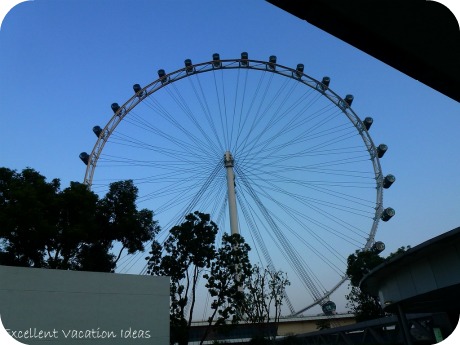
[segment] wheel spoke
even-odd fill
[[[222,60],[218,68],[212,61],[193,65],[193,72],[183,68],[154,81],[122,105],[105,126],[89,157],[85,180],[95,192],[104,193],[110,182],[131,178],[140,190],[139,205],[153,210],[162,228],[162,241],[171,227],[181,222],[185,214],[196,210],[210,214],[222,232],[230,232],[228,210],[227,180],[224,154],[230,151],[234,159],[235,182],[239,229],[252,248],[252,262],[285,271],[292,283],[289,288],[288,315],[308,304],[321,303],[345,276],[347,256],[358,249],[367,249],[373,244],[382,208],[382,174],[376,148],[362,122],[342,98],[316,80],[291,68],[262,61],[248,60],[249,65],[242,65],[240,59]],[[145,267],[140,262],[144,254],[120,258],[118,270],[126,271],[136,269],[145,273]],[[305,291],[312,297],[306,300]]]

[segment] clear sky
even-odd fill
[[[361,118],[372,116],[374,120],[371,135],[376,144],[385,143],[390,148],[381,161],[384,174],[393,173],[398,181],[384,195],[384,205],[394,207],[397,215],[389,222],[380,224],[377,239],[386,243],[385,255],[404,245],[414,246],[460,225],[460,167],[459,148],[460,108],[458,103],[313,26],[263,1],[181,1],[37,0],[20,4],[7,14],[0,32],[0,165],[19,170],[30,166],[49,178],[60,178],[64,188],[72,181],[83,181],[85,168],[78,156],[81,151],[91,152],[96,138],[90,129],[95,125],[104,125],[112,115],[110,104],[114,102],[122,103],[132,96],[132,84],[146,85],[157,78],[156,71],[161,68],[170,71],[182,68],[184,59],[189,58],[194,62],[209,61],[216,51],[223,58],[238,58],[243,50],[252,58],[265,61],[271,55],[277,55],[279,64],[294,67],[299,63],[305,64],[305,73],[320,80],[325,75],[331,77],[331,88],[340,95],[353,94],[355,98],[352,108]]]

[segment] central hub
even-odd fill
[[[233,157],[229,151],[226,151],[224,155],[224,163],[225,167],[234,167],[234,161]]]

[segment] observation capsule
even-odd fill
[[[387,189],[394,183],[396,179],[394,175],[390,174],[386,176],[385,177],[383,181],[383,188]]]
[[[277,57],[273,55],[269,57],[269,64],[267,65],[271,70],[275,70],[276,68],[275,63],[276,65]]]
[[[388,146],[384,144],[380,144],[377,148],[377,152],[378,158],[382,158],[387,150],[388,150]]]
[[[246,67],[249,65],[248,60],[247,62],[248,58],[248,53],[246,52],[242,52],[241,54],[241,58],[240,65]]]
[[[80,153],[79,157],[83,162],[86,165],[88,165],[89,161],[89,157],[88,153],[84,152]]]
[[[386,222],[392,218],[395,214],[395,210],[393,208],[389,207],[390,208],[387,208],[382,212],[381,219]]]
[[[377,253],[378,254],[384,251],[385,249],[385,244],[383,242],[379,241],[378,241],[374,243],[371,249],[373,251]]]
[[[330,78],[326,76],[324,78],[323,76],[321,83],[318,83],[316,88],[319,90],[320,90],[324,91],[328,89],[330,82]]]
[[[214,53],[212,57],[213,59],[213,65],[216,69],[217,68],[221,67],[220,55],[218,53]]]
[[[102,128],[99,126],[94,126],[93,129],[92,129],[96,136],[99,138],[99,137],[102,132]]]
[[[120,108],[120,105],[119,107],[118,103],[113,103],[111,106],[111,108],[115,114]]]
[[[335,314],[336,309],[336,305],[334,302],[330,301],[329,301],[322,305],[322,309],[325,315],[331,315]]]
[[[354,98],[353,95],[348,94],[348,96],[347,94],[344,100],[345,102],[348,106],[351,106],[352,103]]]
[[[188,73],[192,73],[194,70],[193,66],[192,68],[192,63],[191,59],[186,59],[184,62],[186,68],[186,72]]]
[[[301,77],[304,71],[304,64],[298,64],[296,68],[296,74],[298,78],[302,78]]]
[[[373,123],[373,118],[370,117],[366,117],[363,122],[364,126],[365,126],[366,130],[369,130]]]
[[[136,94],[140,92],[142,89],[140,85],[138,84],[134,84],[133,87],[133,89]]]
[[[165,70],[164,69],[160,69],[159,71],[158,69],[158,75],[160,79],[163,84],[167,82],[168,80],[166,76]]]

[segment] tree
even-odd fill
[[[362,250],[364,251],[357,250],[355,253],[350,255],[347,260],[347,269],[346,273],[350,280],[352,286],[358,286],[363,277],[374,268],[379,265],[385,261],[376,251],[372,250]]]
[[[180,344],[187,344],[196,300],[196,292],[198,280],[204,269],[208,269],[215,256],[215,238],[218,231],[217,225],[211,220],[209,215],[196,211],[185,216],[185,222],[171,229],[168,238],[164,244],[164,255],[161,255],[161,247],[157,242],[153,243],[148,261],[148,272],[153,275],[170,276],[171,282],[170,290],[171,298],[170,310],[171,320],[171,341],[176,341]],[[186,307],[189,302],[189,308]]]
[[[241,305],[244,299],[242,290],[244,279],[250,272],[250,265],[248,255],[250,248],[240,235],[233,235],[223,234],[221,247],[216,249],[215,242],[218,229],[217,225],[210,219],[210,215],[196,211],[185,216],[185,221],[181,224],[172,228],[169,232],[169,236],[162,247],[157,241],[153,241],[152,248],[148,257],[148,274],[170,277],[170,311],[171,343],[187,344],[196,300],[196,291],[200,277],[206,280],[205,284],[212,298],[211,307],[211,315],[208,320],[208,326],[201,342],[205,340],[211,328],[226,325],[229,319],[232,324],[239,321],[241,313]]]
[[[374,268],[386,261],[410,248],[410,246],[406,247],[402,246],[394,253],[390,253],[386,259],[382,257],[374,250],[357,251],[348,257],[347,262],[348,264],[346,272],[350,280],[351,290],[349,294],[345,296],[348,301],[347,306],[350,307],[355,315],[357,322],[369,320],[385,316],[385,314],[379,300],[378,296],[373,296],[363,291],[359,288],[359,284],[363,277]]]
[[[364,275],[366,274],[375,267],[382,263],[385,259],[379,256],[378,252],[371,250],[358,251],[358,249],[355,253],[350,255],[347,260],[347,270],[346,272],[350,280],[351,290],[349,294],[345,296],[348,301],[347,306],[350,307],[355,315],[357,323],[358,322],[383,317],[385,314],[380,304],[379,299],[366,293],[359,288],[359,284]]]
[[[145,209],[137,210],[136,201],[138,197],[138,188],[134,185],[132,180],[115,182],[110,184],[108,193],[98,203],[98,222],[100,226],[101,237],[106,239],[109,246],[115,241],[119,242],[121,245],[119,252],[114,261],[115,265],[120,258],[125,248],[128,254],[132,254],[145,251],[144,243],[152,240],[159,230],[157,222],[153,221],[153,211]]]
[[[98,196],[90,191],[85,185],[75,182],[71,182],[69,187],[61,191],[56,191],[54,198],[56,204],[59,205],[56,209],[58,214],[56,222],[45,244],[45,260],[47,268],[77,270],[82,269],[89,270],[88,264],[92,264],[92,268],[98,269],[99,265],[93,263],[94,255],[91,258],[86,264],[81,263],[89,253],[87,248],[90,244],[103,242],[100,234],[100,230],[96,220]],[[109,265],[104,269],[98,270],[109,271],[115,266]],[[108,258],[103,258],[107,261],[113,261]],[[99,259],[98,263],[104,260]]]
[[[251,323],[264,324],[267,331],[269,323],[277,324],[281,315],[281,308],[286,288],[290,283],[287,276],[284,272],[268,268],[262,268],[258,265],[254,265],[250,274],[245,281],[245,292],[244,314],[245,320]]]
[[[24,169],[21,173],[5,168],[0,168],[0,237],[2,241],[0,252],[0,263],[8,265],[41,267],[45,266],[44,257],[47,238],[53,234],[58,218],[57,204],[55,196],[60,187],[59,180],[55,179],[47,183],[45,177],[30,168]]]
[[[153,212],[148,210],[137,210],[136,203],[138,191],[131,180],[114,183],[105,197],[101,199],[84,185],[77,182],[71,182],[69,187],[61,191],[58,178],[47,183],[46,178],[31,168],[24,169],[20,173],[7,168],[0,168],[0,264],[19,266],[79,270],[85,270],[109,272],[114,270],[123,249],[128,248],[128,255],[142,250],[145,242],[153,239],[159,228],[153,217]],[[111,250],[118,241],[122,248],[116,257]]]
[[[402,254],[408,250],[411,249],[411,246],[407,245],[409,246],[402,246],[396,250],[397,251],[391,253],[387,256],[385,260],[389,260],[392,259],[392,258]]]
[[[244,295],[243,288],[246,277],[251,274],[251,266],[248,254],[250,250],[249,246],[239,234],[234,234],[230,235],[225,233],[222,237],[222,242],[221,246],[217,251],[215,259],[211,264],[210,271],[202,277],[208,280],[206,286],[212,299],[211,306],[212,311],[211,315],[208,319],[208,325],[201,340],[200,344],[203,344],[212,327],[217,327],[225,325],[229,319],[232,324],[238,323],[241,320],[244,300]]]

